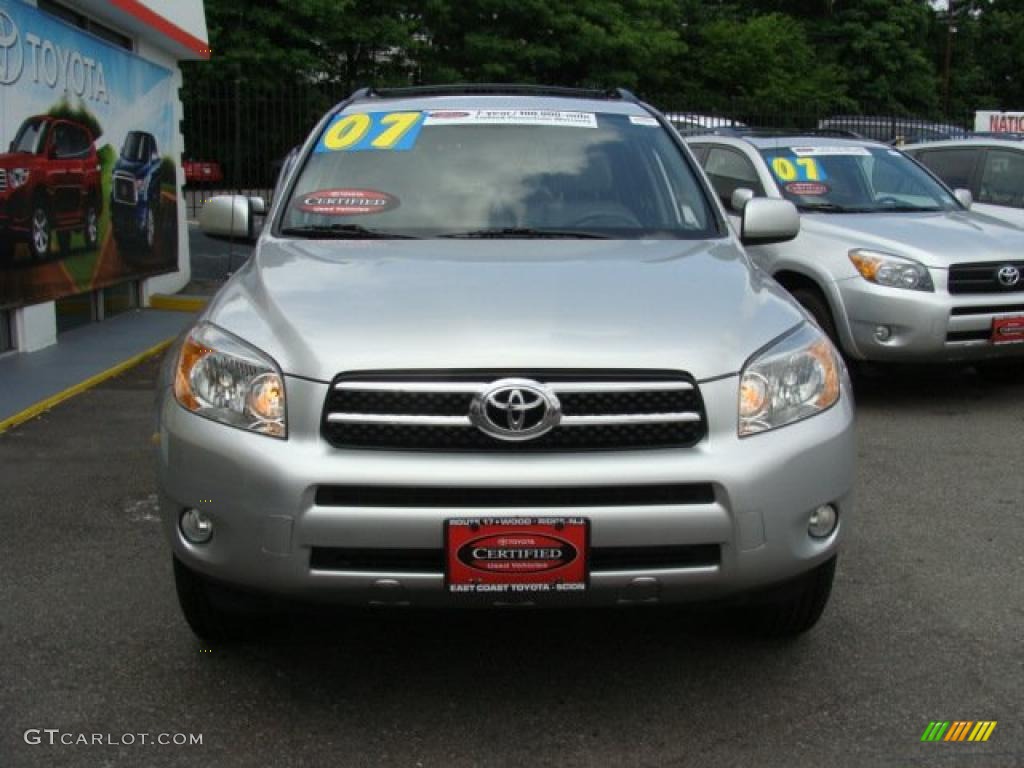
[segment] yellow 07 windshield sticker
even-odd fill
[[[774,157],[770,160],[770,167],[777,180],[783,183],[796,182],[808,182],[823,181],[828,178],[826,172],[814,157],[804,157],[779,155]]]
[[[323,153],[349,151],[408,151],[414,147],[424,120],[424,112],[392,112],[354,113],[337,116],[328,126],[317,145],[315,153]]]

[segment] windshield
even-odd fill
[[[707,238],[719,232],[700,185],[675,142],[653,117],[558,111],[474,110],[343,114],[332,120],[301,172],[280,224],[283,235],[446,237],[548,237]]]
[[[25,121],[11,145],[11,151],[17,153],[41,154],[44,146],[47,122],[43,120]]]
[[[886,147],[846,145],[790,145],[761,149],[762,154],[783,195],[805,211],[848,212],[909,212],[951,210],[959,209],[960,205],[938,182],[902,153]]]
[[[130,132],[126,137],[121,153],[121,157],[129,161],[140,162],[148,159],[145,155],[146,148],[145,136],[146,134],[138,132]]]

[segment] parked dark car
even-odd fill
[[[155,137],[146,132],[132,131],[126,137],[113,172],[111,194],[111,217],[114,236],[123,255],[129,254],[141,246],[147,251],[152,249],[157,231],[160,214],[161,179],[160,174],[161,161]]]
[[[13,255],[13,244],[25,241],[34,259],[43,259],[49,255],[53,236],[55,232],[63,255],[70,254],[72,233],[82,232],[89,250],[97,248],[99,236],[99,219],[102,208],[100,168],[92,133],[85,125],[66,119],[42,115],[27,118],[20,127],[6,154],[0,154],[0,255],[9,258]]]
[[[934,122],[912,118],[889,116],[854,116],[835,116],[820,120],[818,124],[818,130],[837,130],[854,132],[860,137],[901,146],[905,144],[932,141],[965,138],[968,134],[967,130],[959,126]]]

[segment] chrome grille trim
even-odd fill
[[[8,185],[7,174],[6,169],[0,169],[0,190],[6,190]]]
[[[706,437],[708,430],[703,400],[696,380],[686,372],[671,370],[514,370],[370,371],[341,374],[330,383],[322,416],[322,433],[327,442],[336,448],[447,452],[472,451],[569,452],[691,447]],[[556,415],[550,428],[536,435],[519,438],[492,433],[481,421],[488,418],[481,404],[502,386],[538,387],[547,392]]]
[[[566,416],[561,417],[560,425],[570,427],[628,425],[674,423],[697,423],[701,421],[700,413],[693,412],[678,412],[676,413],[635,414],[617,414]]]
[[[112,179],[113,197],[116,202],[134,206],[138,201],[138,196],[135,184],[135,178],[129,174],[122,172],[113,174]]]
[[[483,392],[493,381],[467,382],[414,381],[404,382],[364,381],[342,381],[334,384],[334,389],[340,391],[422,392],[427,393],[459,393],[474,394]],[[628,382],[553,382],[545,385],[557,394],[568,393],[606,393],[656,391],[660,392],[691,391],[695,388],[691,383],[683,381],[632,381]]]
[[[473,426],[468,416],[439,416],[404,414],[377,414],[339,413],[335,412],[327,415],[327,422],[338,424],[387,424],[407,426],[464,427],[469,427]]]

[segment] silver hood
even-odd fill
[[[328,382],[340,372],[353,370],[599,368],[678,369],[702,379],[737,372],[752,353],[805,319],[801,311],[774,282],[752,267],[733,241],[476,240],[298,241],[263,237],[253,258],[225,285],[205,313],[205,318],[271,354],[285,373]]]
[[[808,213],[801,216],[802,233],[847,243],[850,248],[863,247],[907,256],[927,266],[944,269],[957,262],[1019,260],[1024,252],[1024,230],[976,212],[954,212],[831,214]]]

